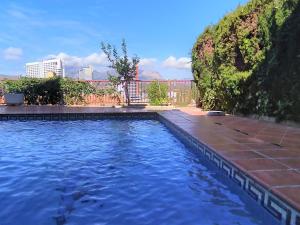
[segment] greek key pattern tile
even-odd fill
[[[25,121],[37,120],[46,121],[60,121],[81,120],[89,120],[110,119],[157,119],[157,113],[147,112],[144,112],[140,113],[71,113],[49,114],[1,114],[0,117],[0,121],[6,121],[10,120]]]

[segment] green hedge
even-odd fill
[[[65,78],[56,77],[52,78],[43,79],[35,78],[22,78],[18,80],[7,80],[2,82],[1,85],[6,93],[24,93],[26,103],[30,105],[61,104],[68,104],[68,105],[84,103],[84,98],[86,95],[93,94],[103,95],[106,92],[97,90],[90,84],[86,82],[77,81]]]
[[[208,27],[199,37],[193,48],[192,55],[192,69],[200,94],[200,106],[206,109],[218,109],[233,113],[238,112],[245,114],[254,114],[270,116],[275,116],[278,120],[287,119],[299,121],[300,117],[300,23],[300,5],[299,0],[253,0],[244,6],[240,6],[233,12],[224,17],[217,25]]]

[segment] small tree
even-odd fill
[[[157,81],[152,81],[147,88],[147,92],[149,100],[151,105],[160,105],[168,103],[168,85],[164,83],[160,83],[160,82],[156,80]]]
[[[111,44],[106,44],[102,42],[101,45],[102,50],[106,55],[110,63],[111,63],[110,68],[114,69],[116,71],[117,75],[113,80],[119,84],[122,84],[123,87],[125,92],[126,100],[127,104],[130,105],[130,99],[128,86],[131,80],[132,81],[133,80],[136,74],[136,68],[140,60],[137,56],[130,58],[128,56],[127,50],[127,46],[125,41],[123,38],[122,43],[122,56],[120,56],[116,48],[110,45]]]

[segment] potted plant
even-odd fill
[[[15,80],[13,81],[5,81],[3,85],[4,95],[4,103],[7,105],[22,105],[24,102],[24,96],[21,83],[19,80]]]

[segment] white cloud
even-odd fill
[[[9,16],[19,19],[26,19],[28,18],[26,14],[24,12],[17,10],[10,9],[6,12],[10,15]]]
[[[107,58],[105,54],[104,53],[98,54],[100,53],[94,53],[85,57],[81,57],[69,55],[63,52],[62,52],[57,55],[49,55],[45,58],[47,59],[54,58],[59,58],[63,60],[65,65],[68,66],[72,67],[75,66],[75,67],[91,65],[95,66],[100,65],[106,65],[107,63]]]
[[[9,60],[16,60],[20,59],[23,54],[23,50],[20,48],[10,47],[6,49],[3,52],[4,59]]]
[[[90,42],[90,39],[103,39],[103,30],[99,31],[98,27],[91,23],[85,23],[78,19],[56,18],[48,11],[34,7],[28,7],[23,4],[10,3],[5,7],[4,7],[0,15],[0,21],[5,21],[3,29],[0,30],[0,42],[7,44],[18,42],[24,42],[27,48],[31,48],[33,52],[34,52],[38,44],[42,45],[46,41],[36,36],[37,32],[45,36],[50,47],[53,44],[64,47],[68,46],[75,47],[80,50],[84,48],[84,45]],[[61,35],[50,35],[54,33],[58,33]]]
[[[84,64],[101,65],[106,64],[107,62],[107,58],[105,54],[104,53],[98,54],[99,53],[94,53],[84,58],[83,59]]]
[[[173,56],[169,56],[164,62],[163,60],[163,66],[168,68],[183,69],[191,69],[191,59],[186,57],[182,57],[177,59]]]
[[[157,60],[158,59],[152,58],[144,58],[140,60],[139,66],[152,66]]]
[[[14,28],[21,29],[19,28],[26,30],[28,29],[28,26],[43,26],[43,22],[40,17],[46,13],[46,11],[32,8],[24,7],[21,6],[16,4],[11,4],[7,7],[6,12],[7,18],[6,23],[8,23],[8,24],[12,22],[16,27]]]

